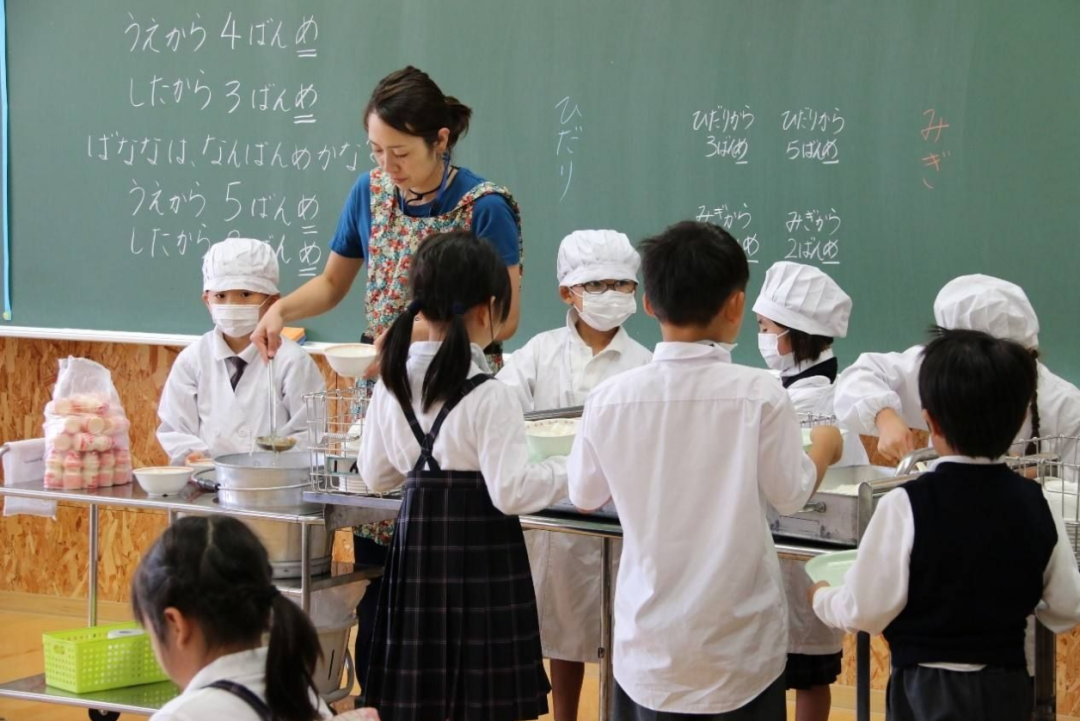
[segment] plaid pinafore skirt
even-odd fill
[[[444,406],[427,435],[423,432],[411,408],[402,408],[422,450],[416,465],[407,477],[396,529],[385,567],[365,694],[367,705],[377,708],[383,721],[513,721],[536,718],[547,713],[550,687],[543,665],[536,603],[520,519],[502,514],[493,506],[481,472],[442,470],[432,456],[433,446],[445,419],[468,393],[491,378],[481,374],[468,380],[459,394]]]

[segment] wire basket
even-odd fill
[[[1063,518],[1067,536],[1080,566],[1080,471],[1080,438],[1065,436],[1054,436],[1031,439],[1016,443],[1012,448],[1010,462],[1017,471],[1040,482],[1047,501]]]
[[[314,488],[322,492],[358,495],[374,495],[360,476],[357,466],[364,423],[370,395],[369,388],[365,386],[330,390],[306,396],[311,477]]]
[[[829,425],[833,426],[837,426],[837,416],[831,415],[812,413],[798,413],[799,424],[801,428],[808,429],[819,426],[825,426]]]

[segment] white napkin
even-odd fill
[[[2,457],[5,486],[13,486],[43,481],[45,468],[44,458],[45,448],[45,439],[32,439],[8,442],[4,447],[6,451]],[[7,496],[4,500],[3,516],[7,517],[22,514],[56,518],[56,502]]]

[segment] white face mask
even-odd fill
[[[260,310],[263,304],[257,305],[211,304],[210,308],[212,318],[215,324],[225,335],[235,338],[250,336],[257,326],[260,318]]]
[[[593,294],[585,293],[578,296],[582,298],[582,308],[578,315],[584,322],[597,331],[610,331],[623,325],[636,311],[636,296],[632,293],[624,293],[613,290],[608,290],[600,294]]]
[[[767,366],[772,370],[783,372],[795,366],[795,361],[793,353],[781,354],[778,349],[779,339],[789,331],[779,334],[759,333],[758,338],[759,350]]]

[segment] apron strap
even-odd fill
[[[221,690],[231,694],[245,702],[259,717],[263,721],[274,721],[273,713],[266,703],[247,687],[231,681],[225,680],[219,680],[204,687],[202,687]]]
[[[420,426],[411,408],[405,409],[407,418],[414,433],[421,446],[421,454],[413,471],[422,471],[426,468],[431,471],[438,472],[442,470],[433,457],[432,453],[435,442],[446,418],[466,396],[478,387],[493,377],[486,374],[478,374],[464,382],[456,395],[444,405],[434,422],[430,431],[425,435],[421,435]]]

